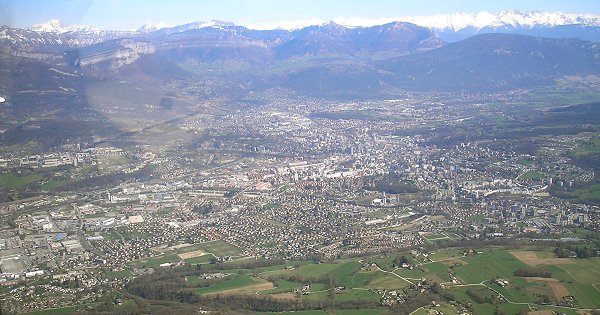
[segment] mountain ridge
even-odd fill
[[[461,13],[405,16],[398,16],[377,19],[349,18],[339,17],[328,20],[308,20],[301,23],[291,23],[287,21],[276,22],[269,24],[237,23],[214,20],[204,21],[195,21],[172,26],[165,22],[147,23],[139,27],[136,32],[141,33],[166,29],[176,30],[198,28],[214,25],[236,26],[243,26],[252,30],[283,30],[293,31],[312,26],[322,26],[331,22],[348,28],[353,27],[368,27],[382,25],[394,22],[407,22],[432,29],[439,30],[449,30],[458,31],[468,28],[482,29],[487,28],[498,28],[506,26],[517,27],[549,27],[569,25],[600,26],[600,15],[588,14],[562,13],[563,12],[506,10],[494,12],[484,11],[473,13]],[[34,25],[27,29],[40,32],[53,32],[60,33],[78,31],[100,31],[98,27],[77,25],[64,26],[60,20],[54,19]],[[299,26],[289,27],[294,24],[299,24]]]
[[[6,42],[12,33],[23,41],[0,46],[0,52],[11,58],[30,58],[44,61],[49,67],[58,66],[69,68],[71,72],[94,77],[121,80],[124,76],[135,77],[137,71],[145,79],[162,84],[171,80],[183,80],[187,72],[210,83],[210,90],[235,95],[277,87],[290,88],[300,93],[317,96],[374,95],[407,89],[418,90],[452,89],[465,90],[507,90],[555,83],[563,76],[600,76],[600,44],[577,39],[554,39],[512,34],[481,34],[450,44],[443,41],[433,30],[406,22],[396,22],[370,27],[344,27],[334,21],[293,31],[261,31],[222,22],[212,21],[195,23],[143,33],[112,34],[113,38],[93,38],[95,42],[79,46],[65,41],[67,35],[53,32],[43,34],[28,30],[0,28],[0,41]],[[161,71],[153,71],[152,65],[160,66]],[[169,77],[161,77],[161,72],[173,74]],[[52,37],[52,42],[44,41]]]

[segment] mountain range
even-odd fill
[[[447,16],[413,17],[412,21],[423,26],[408,22],[391,22],[383,25],[349,27],[333,22],[290,30],[258,30],[220,21],[197,22],[171,27],[144,26],[136,31],[104,31],[88,26],[65,26],[55,20],[26,29],[0,26],[0,54],[3,58],[3,68],[10,74],[0,81],[0,94],[6,94],[19,87],[9,81],[26,82],[18,76],[26,75],[19,68],[28,65],[53,77],[62,72],[90,78],[105,79],[141,78],[159,85],[171,81],[202,80],[210,83],[210,94],[241,97],[250,92],[276,88],[287,88],[302,94],[333,97],[347,96],[354,97],[392,94],[404,90],[462,90],[469,91],[526,88],[556,83],[566,77],[587,77],[600,75],[600,31],[600,17],[588,15],[568,15],[557,13],[507,11],[499,13],[459,14]]]

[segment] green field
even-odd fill
[[[531,158],[523,158],[519,160],[519,164],[526,166],[528,166],[534,164],[535,161]]]
[[[430,258],[435,261],[423,263],[412,270],[400,268],[393,272],[417,283],[424,277],[429,282],[445,283],[448,292],[459,302],[472,303],[476,314],[493,314],[498,309],[507,314],[515,314],[529,309],[528,302],[542,309],[549,308],[545,304],[557,303],[553,290],[544,280],[532,280],[514,275],[515,270],[530,268],[506,250],[500,248],[475,250],[463,257],[464,249],[447,249],[431,253]],[[374,268],[362,268],[358,260],[349,259],[327,263],[302,265],[292,270],[283,270],[281,265],[259,274],[259,278],[283,277],[275,281],[276,288],[258,292],[262,296],[299,290],[306,283],[293,281],[285,278],[292,276],[306,279],[310,282],[316,279],[331,279],[335,286],[341,286],[346,289],[336,293],[335,301],[347,301],[359,299],[370,302],[379,301],[381,295],[369,289],[408,290],[409,283],[394,275],[382,272]],[[553,278],[549,281],[559,281],[574,298],[575,307],[586,308],[600,308],[600,258],[574,260],[567,264],[538,266],[538,270],[550,272]],[[239,275],[211,287],[198,289],[201,294],[238,288],[255,284],[265,281],[246,275]],[[300,296],[303,300],[315,302],[331,299],[326,283],[311,283],[311,294]],[[539,250],[534,252],[539,259],[554,259],[554,253]],[[428,307],[449,314],[456,314],[456,308],[442,304],[439,308]],[[382,265],[391,264],[393,257],[377,257],[370,260]],[[483,303],[473,303],[473,298],[468,293],[469,289],[487,300]],[[450,284],[452,274],[469,286],[458,286]],[[493,281],[497,278],[508,280],[509,284],[502,287]],[[498,299],[498,293],[512,303]]]
[[[188,264],[200,264],[209,263],[214,256],[211,254],[207,254],[209,255],[205,255],[187,259],[183,260]]]
[[[204,250],[204,249],[201,243],[200,244],[196,244],[188,246],[182,247],[175,249],[174,250],[175,253],[179,254],[197,251],[200,250]]]
[[[483,221],[485,219],[486,215],[484,214],[475,214],[477,215],[472,215],[467,218],[470,221]]]
[[[424,237],[429,243],[441,240],[447,240],[451,239],[451,238],[443,234],[433,234],[429,235],[425,235]]]
[[[526,180],[541,180],[547,177],[546,176],[544,173],[542,173],[537,171],[531,170],[529,171],[528,171],[519,176],[519,179]]]
[[[265,272],[263,276],[276,275],[280,275],[284,276],[288,275],[292,275],[300,277],[313,278],[319,277],[324,275],[339,267],[342,264],[330,263],[325,263],[321,264],[312,264],[300,266],[300,267],[293,270],[280,270]]]
[[[279,280],[275,282],[275,289],[264,290],[259,292],[259,295],[265,295],[283,293],[288,292],[292,292],[296,290],[301,290],[305,284],[303,283],[291,281],[284,279]],[[325,285],[320,283],[314,283],[310,285],[310,292],[317,292],[325,290]]]
[[[116,240],[121,239],[121,235],[125,240],[129,240],[137,238],[148,239],[153,237],[153,234],[149,233],[144,233],[132,230],[128,230],[130,229],[126,227],[119,227],[117,228],[112,230],[108,233],[103,234],[104,237],[107,238]]]
[[[340,302],[347,301],[354,301],[377,302],[380,300],[381,296],[378,294],[368,290],[362,289],[351,289],[335,293],[335,300]],[[325,301],[331,299],[329,291],[319,291],[317,292],[313,292],[307,295],[302,295],[302,300],[311,301]]]
[[[386,289],[390,290],[399,289],[403,288],[409,285],[409,283],[398,277],[386,273],[378,272],[377,271],[377,275],[368,283],[368,288],[379,289]]]
[[[224,241],[220,240],[211,241],[199,244],[197,244],[198,248],[208,253],[214,254],[216,256],[233,256],[240,255],[241,253],[240,249]]]
[[[282,207],[282,205],[277,203],[268,203],[263,206],[264,209],[269,210],[274,209],[278,209]]]
[[[413,313],[415,315],[428,315],[432,313],[435,313],[435,311],[440,312],[445,315],[456,315],[460,314],[457,308],[456,307],[449,304],[444,303],[440,303],[440,306],[438,306],[428,305],[418,310]]]
[[[584,188],[577,189],[571,192],[568,192],[567,194],[578,199],[586,201],[600,201],[600,184],[595,184],[588,187]]]
[[[334,315],[362,315],[366,314],[373,315],[378,315],[383,313],[383,310],[377,309],[358,309],[356,310],[350,309],[346,310],[329,310],[329,314]]]
[[[156,257],[146,259],[142,259],[137,261],[130,262],[134,265],[138,267],[146,266],[147,267],[160,267],[158,266],[164,263],[171,263],[181,261],[180,257],[175,254],[166,254],[168,255],[163,255]]]
[[[8,190],[20,188],[24,186],[38,181],[42,179],[42,175],[38,174],[18,175],[10,174],[0,174],[0,190],[5,189],[3,190]]]
[[[431,234],[429,235],[425,235],[425,238],[429,240],[438,239],[448,238],[447,237],[447,236],[443,234]]]
[[[69,180],[60,180],[54,179],[42,184],[40,188],[43,190],[52,190],[66,185],[71,183],[73,181]]]
[[[105,273],[108,279],[112,280],[115,279],[119,279],[128,277],[132,276],[132,274],[129,270],[115,271],[106,270]]]
[[[498,277],[505,278],[511,276],[514,271],[520,268],[524,268],[527,266],[524,264],[507,251],[503,250],[497,250],[489,252],[485,252],[482,254],[476,254],[473,256],[462,257],[461,259],[467,262],[467,264],[456,267],[453,269],[457,276],[468,283],[477,283]]]
[[[429,258],[434,261],[442,261],[446,259],[455,258],[459,258],[463,256],[464,249],[459,249],[449,248],[451,249],[447,249],[439,250],[429,254]]]
[[[348,261],[341,261],[337,263],[330,263],[303,265],[293,270],[278,270],[266,272],[262,275],[267,276],[271,275],[288,276],[294,276],[309,279],[313,279],[325,276],[331,277],[335,282],[337,286],[344,286],[348,288],[357,287],[363,287],[374,278],[375,278],[378,272],[361,270],[361,264],[355,260],[350,260]]]
[[[261,312],[256,314],[273,314],[273,315],[277,314],[286,315],[286,314],[291,315],[367,315],[365,314],[372,315],[378,315],[383,313],[383,310],[379,309],[356,309],[340,310],[332,309],[330,310],[319,310],[301,311],[279,312]]]
[[[213,293],[228,290],[240,288],[257,284],[264,283],[264,280],[257,279],[247,275],[237,275],[231,277],[224,281],[208,287],[199,288],[195,290],[196,293],[202,295],[202,294]]]
[[[112,156],[102,157],[98,162],[98,171],[105,174],[114,172],[118,171],[123,167],[131,163],[132,161],[131,159],[123,155],[116,155]]]
[[[262,295],[274,294],[287,292],[291,292],[295,290],[302,289],[302,288],[304,284],[302,283],[297,282],[289,281],[285,279],[281,279],[275,282],[275,288],[273,289],[261,291],[259,294]]]
[[[27,313],[25,314],[32,315],[44,315],[63,314],[71,314],[75,312],[75,307],[64,307],[62,308],[49,309]]]
[[[382,297],[380,290],[395,290],[400,294],[409,296],[419,290],[397,275],[406,278],[415,285],[430,285],[436,282],[442,285],[442,296],[450,300],[438,300],[440,306],[427,305],[414,314],[424,314],[436,310],[445,314],[459,314],[461,307],[448,303],[452,299],[464,306],[471,305],[472,314],[493,314],[498,312],[506,314],[517,314],[531,309],[548,310],[561,310],[556,303],[572,303],[574,308],[592,309],[600,308],[600,258],[557,260],[550,248],[546,250],[532,246],[524,246],[514,254],[530,263],[535,259],[539,265],[532,267],[525,264],[503,247],[488,247],[484,249],[471,249],[457,248],[438,250],[429,254],[430,261],[426,259],[417,259],[408,253],[399,252],[389,256],[376,256],[368,258],[335,260],[325,263],[312,263],[308,261],[291,262],[257,269],[233,269],[226,271],[230,274],[209,287],[198,287],[204,281],[196,275],[188,275],[186,279],[190,289],[198,295],[228,293],[223,291],[239,289],[235,293],[265,296],[298,291],[305,285],[310,284],[309,293],[287,296],[301,303],[328,303],[332,301],[330,285],[343,288],[335,293],[335,302],[361,301],[365,303],[379,303]],[[417,266],[412,270],[401,268],[394,269],[395,274],[381,271],[370,264],[374,263],[392,269],[393,261],[400,255],[406,255]],[[313,311],[292,312],[296,314],[364,314],[365,310],[341,310],[325,308]],[[529,278],[515,275],[515,271],[520,269],[550,272],[550,278]],[[154,265],[177,258],[177,254],[172,253],[150,259],[145,264]],[[228,246],[226,242],[219,241],[199,244],[179,250],[183,251],[198,250],[210,243],[213,247]],[[112,278],[128,276],[126,272],[106,273]],[[259,284],[267,284],[270,280],[276,288],[250,287]],[[384,307],[372,311],[377,314],[387,311]],[[574,310],[564,309],[565,314],[577,314]],[[462,284],[452,283],[454,275]],[[505,284],[498,284],[497,279],[507,280]],[[287,314],[291,312],[269,314]],[[427,279],[422,284],[420,279]]]
[[[586,143],[582,146],[577,148],[574,150],[575,154],[575,155],[579,156],[597,153],[600,153],[600,138],[596,137],[597,138],[590,139],[590,141]]]
[[[283,314],[303,315],[328,315],[333,314],[326,311],[320,310],[311,310],[307,311],[300,311],[280,312],[266,312],[256,313],[259,314],[280,314],[285,315]]]

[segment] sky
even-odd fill
[[[600,14],[600,1],[594,0],[440,0],[373,0],[367,1],[347,0],[156,0],[0,0],[0,25],[6,25],[25,28],[54,19],[62,21],[64,25],[89,25],[108,30],[135,30],[147,23],[155,24],[162,23],[172,26],[198,21],[220,20],[257,28],[267,28],[272,25],[315,24],[340,18],[353,19],[357,18],[374,20],[402,16],[407,16],[461,13],[494,12],[508,10],[561,12],[566,13]]]

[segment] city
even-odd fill
[[[583,236],[567,236],[574,228],[598,230],[598,205],[555,197],[553,191],[589,183],[595,176],[593,168],[583,168],[572,163],[568,157],[570,151],[598,141],[597,135],[542,136],[537,155],[515,152],[508,145],[501,149],[491,140],[479,140],[440,147],[433,136],[424,134],[403,135],[422,126],[464,124],[466,112],[478,111],[479,117],[498,114],[473,99],[432,107],[431,101],[393,100],[380,102],[324,103],[302,99],[284,102],[278,100],[254,110],[231,114],[213,121],[211,133],[237,135],[226,137],[214,137],[195,148],[178,147],[177,155],[151,152],[152,146],[137,146],[132,148],[98,147],[30,155],[10,154],[2,157],[4,172],[37,174],[37,170],[49,171],[52,179],[39,185],[40,195],[3,204],[1,213],[5,220],[2,230],[0,283],[6,287],[19,286],[4,293],[5,302],[9,296],[19,312],[95,302],[99,282],[108,288],[121,290],[135,277],[161,268],[232,261],[288,259],[294,260],[360,257],[422,247],[444,241],[526,238],[536,242],[578,242]],[[114,186],[61,191],[60,186],[99,175],[142,173],[146,176],[129,178]],[[193,116],[180,123],[180,129],[201,134],[205,132]],[[387,119],[371,118],[383,111],[396,112],[395,106],[403,108],[396,114],[386,114]],[[336,115],[354,115],[358,117],[340,118]],[[56,300],[57,295],[69,297]]]

